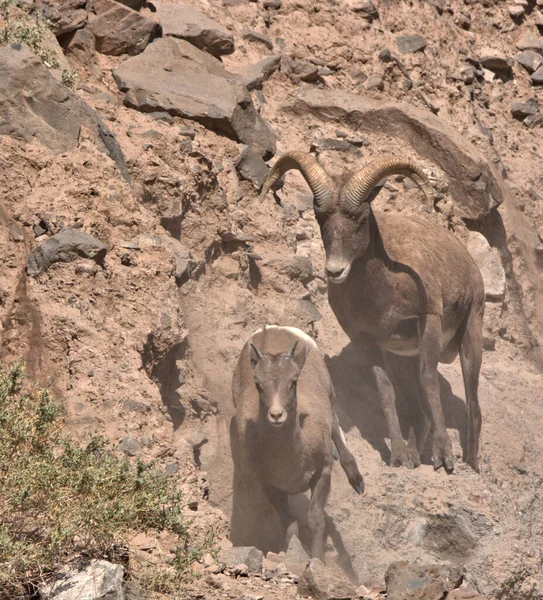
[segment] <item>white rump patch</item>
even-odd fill
[[[314,347],[316,348],[318,347],[315,341],[307,334],[301,330],[297,328],[287,326],[265,325],[266,330],[271,329],[279,329],[290,333]],[[261,328],[254,332],[252,337],[255,335],[264,331],[264,328]]]

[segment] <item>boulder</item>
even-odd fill
[[[517,44],[517,48],[520,50],[532,50],[543,54],[543,37],[538,37],[532,36],[528,34],[523,37]]]
[[[497,73],[506,73],[510,71],[514,63],[513,59],[504,56],[497,51],[486,48],[485,47],[479,54],[478,61],[482,66],[484,68]]]
[[[81,126],[85,126],[93,132],[97,147],[115,161],[123,176],[128,180],[129,176],[124,157],[117,141],[100,116],[67,87],[55,79],[45,65],[25,46],[14,44],[0,47],[0,135],[7,135],[26,142],[36,140],[55,153],[61,153],[75,149],[78,144]]]
[[[141,53],[152,40],[161,35],[161,27],[157,22],[140,14],[134,10],[113,0],[94,0],[94,13],[90,13],[89,20],[89,27],[95,37],[96,50],[101,53],[115,56],[125,54],[133,56]]]
[[[279,67],[281,63],[281,55],[277,54],[265,58],[255,63],[231,68],[231,72],[239,76],[243,84],[248,90],[259,89],[261,88],[264,81],[268,80],[271,76]]]
[[[269,167],[259,155],[246,145],[235,160],[236,168],[242,179],[250,181],[257,190],[260,190],[269,171]]]
[[[391,563],[385,575],[387,594],[387,600],[443,600],[449,591],[455,588],[461,582],[461,573],[456,569],[451,570],[441,565],[426,565],[422,566],[411,564],[405,560]]]
[[[255,31],[251,30],[246,30],[243,34],[243,39],[254,42],[262,44],[268,48],[269,50],[273,50],[274,46],[272,40],[265,35]]]
[[[104,560],[92,560],[86,568],[80,569],[71,567],[57,579],[46,585],[40,586],[39,591],[41,600],[72,600],[76,598],[82,600],[124,600],[123,583],[124,569],[120,566]]]
[[[439,166],[448,177],[449,189],[455,201],[458,212],[461,216],[476,220],[481,218],[504,200],[505,192],[501,177],[494,168],[476,148],[462,138],[453,128],[431,113],[402,103],[390,103],[374,101],[363,96],[337,91],[307,88],[295,96],[293,104],[288,108],[294,113],[306,115],[310,112],[326,121],[349,122],[360,131],[382,133],[401,139],[408,144],[423,157]]]
[[[543,84],[543,63],[542,65],[538,67],[536,71],[531,75],[531,79],[533,83],[538,84]]]
[[[512,103],[511,108],[511,112],[514,117],[519,119],[523,119],[528,116],[537,114],[539,111],[539,106],[536,100],[529,100],[525,102],[516,102]]]
[[[422,51],[427,45],[426,39],[419,35],[403,35],[396,37],[396,42],[398,49],[401,54],[405,54],[414,53],[418,51]]]
[[[529,73],[532,73],[538,69],[543,63],[543,57],[539,54],[533,51],[528,50],[520,53],[515,57],[516,61],[529,71]]]
[[[219,552],[219,560],[229,566],[234,567],[237,565],[242,564],[246,565],[249,572],[261,574],[262,570],[263,552],[252,546],[240,546],[236,547],[224,548]]]
[[[65,0],[61,3],[56,0],[41,0],[38,6],[44,18],[49,20],[55,27],[54,31],[57,36],[72,32],[84,27],[87,21],[87,9],[86,11],[87,0]]]
[[[497,250],[490,247],[489,243],[481,233],[475,232],[470,232],[467,244],[468,249],[475,260],[480,270],[484,280],[486,300],[492,302],[500,302],[504,299],[506,286],[506,278],[504,269]]]
[[[312,597],[318,600],[347,600],[358,597],[356,588],[346,579],[338,575],[317,558],[313,558],[308,564],[305,569],[297,587],[298,594],[307,597]]]
[[[101,241],[82,231],[67,229],[49,238],[31,252],[28,258],[26,270],[29,275],[36,276],[45,271],[53,264],[57,262],[71,262],[81,258],[87,258],[92,259],[99,263],[103,262],[108,249]]]
[[[133,457],[139,454],[143,448],[143,445],[136,439],[130,436],[126,436],[117,447],[118,450],[128,455]]]
[[[113,72],[116,83],[126,94],[124,104],[144,112],[165,111],[172,115],[195,120],[211,128],[215,128],[248,145],[262,156],[269,157],[275,152],[275,136],[267,124],[257,112],[247,91],[236,76],[226,71],[220,61],[183,40],[163,38],[150,45],[143,53],[120,64]]]
[[[184,3],[175,4],[171,2],[153,0],[156,10],[155,15],[158,19],[162,27],[163,35],[183,39],[188,41],[198,48],[217,57],[233,53],[235,49],[232,33],[220,24],[207,17],[199,11]]]

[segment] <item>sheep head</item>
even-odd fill
[[[411,160],[391,156],[375,159],[340,183],[334,181],[312,155],[301,152],[288,152],[280,157],[270,171],[262,189],[261,198],[288,170],[295,169],[301,172],[314,195],[314,209],[316,218],[319,224],[326,255],[326,274],[329,282],[339,284],[347,279],[353,262],[367,252],[370,242],[370,228],[371,202],[378,194],[382,186],[381,182],[392,175],[400,174],[411,178],[424,193],[431,209],[434,203],[434,191],[431,184],[423,170]]]
[[[254,382],[259,394],[261,410],[265,413],[265,417],[270,424],[275,427],[280,427],[296,416],[297,400],[297,384],[299,376],[305,362],[305,350],[296,354],[297,340],[285,354],[263,354],[255,345],[251,343],[252,351],[251,361],[253,368]]]

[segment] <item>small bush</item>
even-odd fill
[[[45,46],[45,39],[48,31],[54,31],[54,26],[50,21],[42,19],[37,13],[33,16],[27,15],[23,18],[11,19],[10,12],[10,8],[11,0],[0,0],[0,17],[4,22],[0,29],[0,44],[18,43],[27,45],[33,53],[37,55],[47,67],[60,69],[61,65],[56,51]],[[78,75],[73,69],[62,69],[62,81],[67,87],[74,88]]]
[[[166,530],[179,536],[179,546],[173,569],[169,568],[167,576],[148,578],[151,584],[154,580],[180,584],[197,554],[190,548],[188,526],[181,512],[181,499],[175,481],[149,464],[139,460],[135,465],[113,453],[104,439],[95,436],[85,446],[62,434],[62,407],[49,390],[23,384],[25,370],[21,364],[6,368],[0,367],[0,597],[13,599],[31,593],[35,586],[63,563],[78,555],[115,559],[130,536],[139,531]]]

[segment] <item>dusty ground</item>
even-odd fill
[[[402,101],[428,110],[428,102],[439,111],[439,117],[486,156],[506,177],[507,200],[482,221],[464,221],[454,211],[455,201],[444,188],[443,205],[453,209],[424,217],[450,227],[465,240],[469,229],[481,231],[499,252],[508,277],[504,302],[488,303],[485,330],[495,349],[485,352],[480,388],[483,422],[480,476],[460,462],[466,407],[459,363],[441,367],[442,398],[450,435],[459,460],[455,474],[449,477],[425,464],[413,471],[389,468],[386,431],[365,358],[353,355],[327,304],[323,273],[324,255],[306,187],[298,174],[289,174],[278,205],[271,196],[261,202],[250,183],[238,179],[233,162],[239,151],[237,143],[196,123],[175,118],[168,123],[125,107],[110,70],[123,59],[96,54],[88,65],[73,62],[80,75],[78,94],[102,115],[122,146],[133,181],[130,185],[83,133],[77,150],[55,156],[37,144],[28,145],[3,136],[0,148],[0,195],[2,202],[0,297],[3,360],[26,355],[32,374],[51,382],[67,400],[69,429],[83,437],[93,430],[120,442],[124,438],[149,438],[137,453],[178,467],[197,532],[225,538],[232,499],[228,433],[231,373],[240,348],[253,331],[265,322],[296,326],[313,335],[326,355],[336,388],[341,425],[366,479],[367,495],[356,498],[339,467],[335,471],[328,513],[331,518],[329,561],[338,560],[351,578],[369,587],[382,585],[387,564],[400,558],[463,565],[466,584],[493,599],[533,600],[543,598],[542,497],[543,467],[543,414],[541,238],[543,185],[541,127],[530,130],[510,115],[512,101],[543,97],[541,89],[531,87],[527,73],[516,63],[510,78],[471,87],[450,78],[465,66],[465,59],[488,45],[509,57],[517,54],[515,43],[527,32],[538,36],[533,13],[517,26],[510,18],[505,2],[446,2],[442,16],[433,2],[376,1],[380,17],[370,24],[351,11],[347,0],[319,3],[308,0],[284,0],[281,10],[265,10],[260,2],[229,4],[189,2],[233,31],[237,51],[223,59],[226,68],[252,63],[271,53],[264,45],[242,39],[245,28],[255,29],[274,40],[275,51],[302,60],[317,59],[331,71],[316,84],[295,81],[278,71],[252,96],[278,137],[278,152],[305,148],[319,138],[336,138],[336,130],[369,140],[358,155],[339,151],[321,152],[320,161],[333,172],[351,168],[385,152],[416,154],[390,131],[369,134],[343,122],[323,122],[313,115],[294,115],[287,109],[297,91],[314,85],[365,94],[374,99]],[[75,223],[110,247],[103,269],[85,261],[55,265],[34,280],[23,273],[27,254],[40,240],[31,229],[45,220],[50,234]],[[395,35],[421,33],[429,43],[426,51],[401,57],[414,84],[409,90],[401,70],[377,58],[387,48],[396,54]],[[375,208],[418,214],[419,193],[393,181],[395,189],[383,191]],[[170,233],[192,252],[197,268],[189,282],[176,286]],[[250,581],[251,593],[294,596],[294,587],[278,590]],[[382,75],[383,91],[365,89],[365,76]],[[196,136],[189,149],[178,132],[181,125],[193,128]],[[249,234],[251,242],[224,242],[224,232]],[[237,597],[245,588],[238,581],[220,595]],[[25,231],[24,241],[14,241],[13,223]],[[255,263],[248,254],[254,250],[262,258]],[[458,25],[471,17],[469,30]]]

